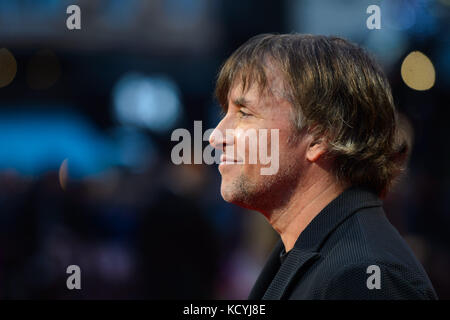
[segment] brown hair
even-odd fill
[[[270,89],[267,78],[269,64],[274,66],[283,74],[285,89],[284,95],[293,105],[293,123],[299,131],[305,128],[319,137],[325,137],[328,144],[328,155],[334,158],[334,172],[339,181],[345,181],[351,184],[367,187],[384,196],[394,179],[402,170],[407,148],[405,141],[397,141],[397,118],[389,83],[378,64],[361,48],[341,38],[333,37],[297,34],[262,34],[250,39],[235,51],[223,65],[218,76],[215,95],[223,108],[227,109],[229,92],[237,82],[242,83],[245,92],[255,80],[261,90]]]

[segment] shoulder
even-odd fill
[[[361,261],[383,262],[387,265],[404,265],[420,273],[424,272],[419,262],[406,242],[403,238],[387,218],[382,207],[373,207],[371,208],[364,208],[355,213],[334,230],[330,235],[321,248],[321,254],[328,259],[334,260],[341,265],[352,265],[357,264]]]
[[[393,264],[389,262],[375,261],[367,260],[352,264],[343,266],[334,272],[323,287],[321,299],[362,299],[366,300],[379,299],[385,300],[400,299],[410,299],[414,300],[433,299],[437,298],[433,290],[422,276],[402,265]]]
[[[326,244],[322,250],[323,265],[327,268],[318,268],[323,271],[322,298],[327,299],[435,299],[436,295],[426,273],[412,251],[398,232],[390,223],[386,217],[382,207],[365,209],[358,212],[340,226],[332,235],[328,245]]]

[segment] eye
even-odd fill
[[[248,117],[252,115],[243,111],[241,110],[243,109],[239,109],[238,113],[240,113],[241,117]]]

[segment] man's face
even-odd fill
[[[292,124],[292,106],[282,95],[282,83],[279,77],[272,75],[268,78],[271,91],[260,92],[256,82],[244,93],[241,84],[236,85],[230,90],[227,113],[211,135],[210,140],[211,145],[223,151],[219,170],[222,176],[221,193],[225,200],[245,207],[258,210],[286,200],[296,185],[302,173],[302,167],[306,161],[305,152],[307,145],[307,139],[294,139],[298,133]],[[267,139],[257,139],[257,163],[250,163],[251,154],[256,149],[251,146],[250,139],[251,134],[245,134],[253,130],[259,138],[259,132],[267,131]],[[261,169],[268,168],[271,164],[261,164],[260,157],[260,151],[266,152],[271,158],[272,162],[277,160],[279,168],[274,169],[272,174],[263,175]],[[278,139],[273,139],[274,131],[272,129],[278,129]]]

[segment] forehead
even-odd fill
[[[244,81],[234,81],[234,82],[228,95],[228,104],[232,103],[238,106],[245,106],[257,108],[266,108],[275,104],[277,105],[286,100],[287,102],[283,79],[280,72],[276,73],[268,73],[266,76],[266,83],[262,84],[258,81],[254,80],[244,85]],[[236,78],[240,80],[240,77]]]

